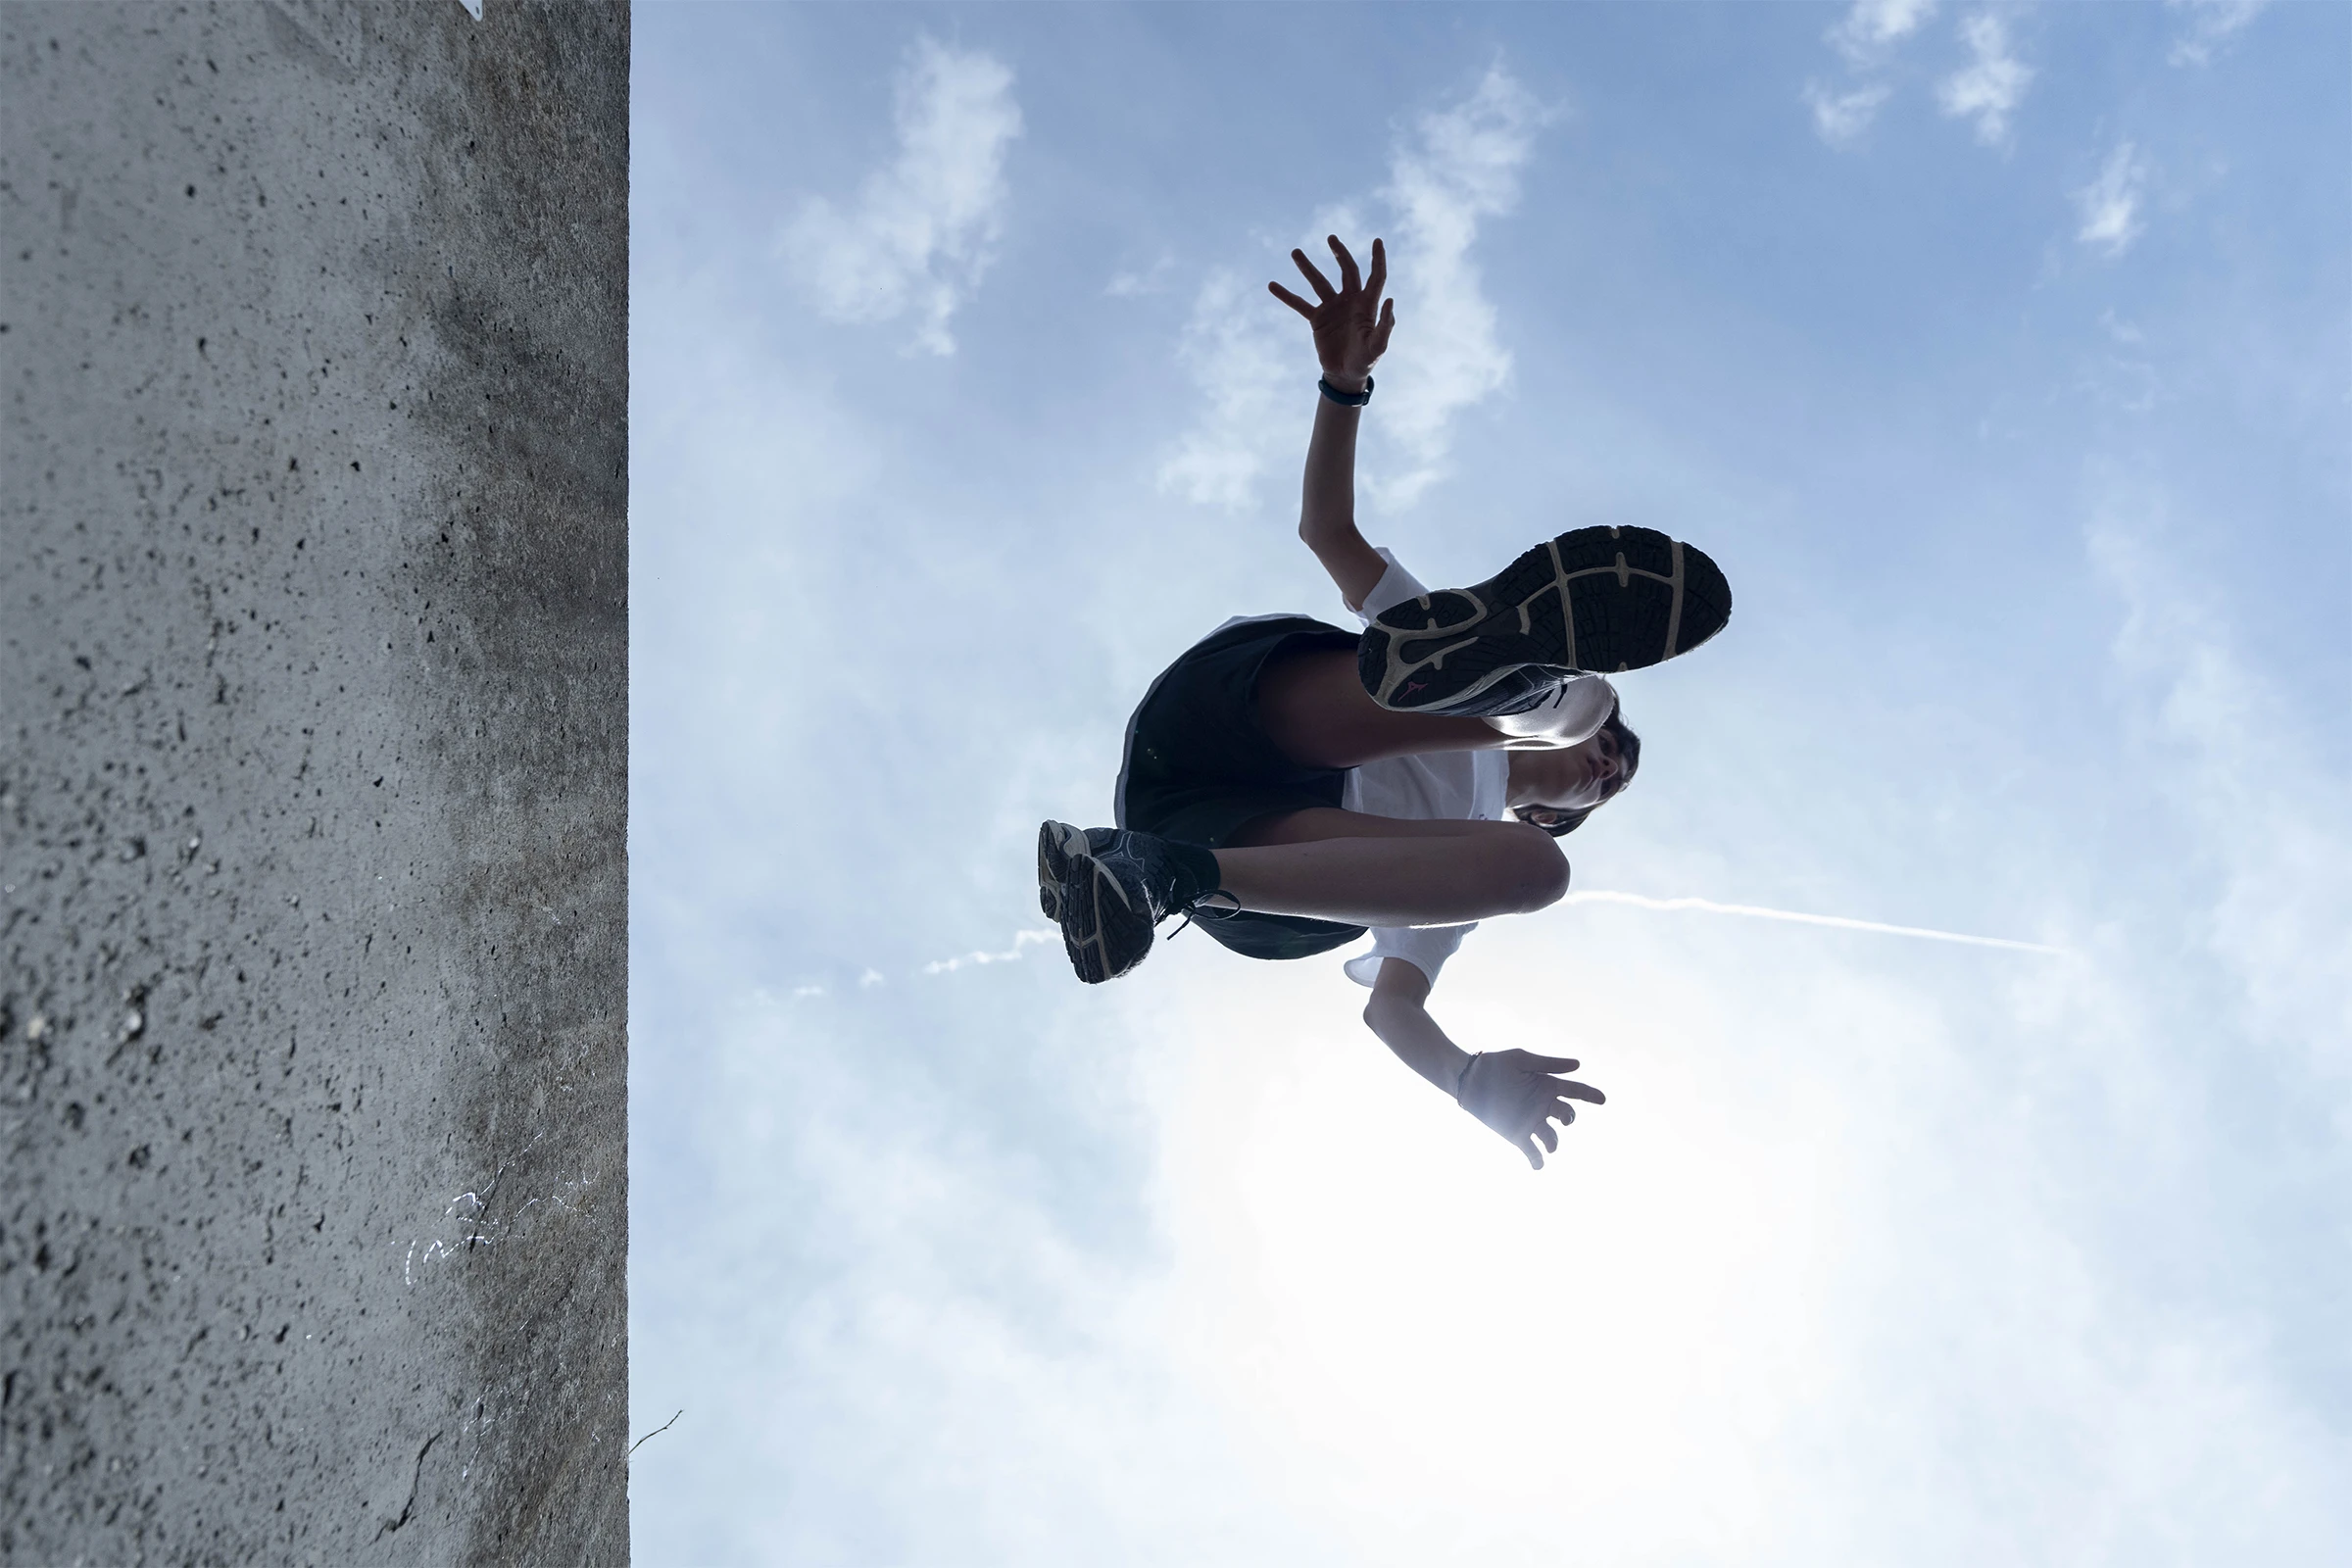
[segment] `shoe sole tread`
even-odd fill
[[[1513,670],[1536,666],[1554,670],[1610,673],[1654,664],[1704,643],[1728,621],[1732,601],[1727,579],[1706,554],[1651,529],[1597,526],[1570,531],[1525,552],[1494,578],[1470,588],[1438,591],[1381,612],[1359,645],[1359,673],[1377,703],[1394,710],[1478,713],[1478,698]]]
[[[1140,963],[1152,944],[1154,923],[1148,902],[1139,913],[1113,871],[1097,858],[1086,831],[1051,820],[1041,826],[1038,851],[1041,908],[1061,927],[1067,955],[1079,979],[1093,985],[1119,977]]]

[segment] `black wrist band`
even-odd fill
[[[1349,407],[1361,407],[1369,402],[1375,384],[1373,378],[1367,374],[1362,392],[1353,394],[1344,393],[1336,388],[1325,378],[1318,378],[1317,386],[1322,396],[1337,404]]]
[[[1472,1053],[1458,1073],[1454,1092],[1459,1105],[1468,1073],[1484,1053]]]

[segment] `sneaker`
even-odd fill
[[[1359,644],[1359,675],[1378,705],[1396,710],[1481,717],[1523,710],[1544,700],[1558,681],[1575,672],[1610,673],[1653,664],[1690,650],[1720,631],[1732,611],[1732,596],[1723,573],[1704,553],[1651,529],[1596,526],[1574,530],[1527,551],[1494,578],[1467,589],[1437,591],[1380,612]]]
[[[1050,820],[1041,826],[1037,860],[1041,910],[1048,919],[1059,922],[1063,909],[1062,883],[1068,877],[1072,855],[1084,855],[1107,849],[1120,830],[1107,828],[1082,830]]]
[[[1492,709],[1483,714],[1494,728],[1506,736],[1549,748],[1574,747],[1589,739],[1601,728],[1618,706],[1618,695],[1605,677],[1580,673],[1552,683],[1527,706]]]
[[[1041,826],[1038,855],[1041,908],[1060,925],[1069,957],[1080,979],[1094,985],[1122,975],[1140,963],[1152,947],[1158,921],[1213,895],[1214,858],[1210,851],[1142,833],[1102,828],[1086,830],[1049,820]],[[1204,864],[1212,886],[1200,888]]]

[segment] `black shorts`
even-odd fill
[[[1256,686],[1264,667],[1276,656],[1319,649],[1355,650],[1359,635],[1304,616],[1270,614],[1228,625],[1190,649],[1156,679],[1130,721],[1114,807],[1117,825],[1213,849],[1226,845],[1246,824],[1265,815],[1341,805],[1346,771],[1302,766],[1286,757],[1263,732],[1254,713]],[[1195,912],[1196,922],[1223,946],[1248,956],[1270,959],[1298,958],[1330,951],[1364,936],[1366,927],[1296,916],[1203,908]]]

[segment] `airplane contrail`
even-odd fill
[[[1614,891],[1592,890],[1568,893],[1563,903],[1611,903],[1663,911],[1696,910],[1916,938],[1966,945],[2071,956],[2067,949],[2018,940],[1979,936],[1838,916],[1815,914],[1761,906],[1728,904],[1695,897],[1658,898]]]
[[[928,974],[955,972],[962,967],[1019,960],[1027,946],[1049,942],[1061,934],[1055,928],[1023,929],[1014,934],[1012,948],[1000,952],[975,951],[959,956],[929,962],[923,966],[922,972]]]
[[[2069,950],[2037,943],[1753,906],[1723,903],[1696,897],[1660,898],[1609,890],[1571,891],[1562,902],[1615,904],[1667,912],[1694,910],[2006,950],[2068,956]],[[1052,927],[1016,931],[1009,949],[998,952],[976,951],[922,965],[924,974],[954,973],[961,968],[1019,960],[1029,946],[1048,943],[1060,933]],[[860,978],[860,986],[881,983],[882,975],[869,969]],[[794,996],[822,994],[820,988],[803,987]]]

